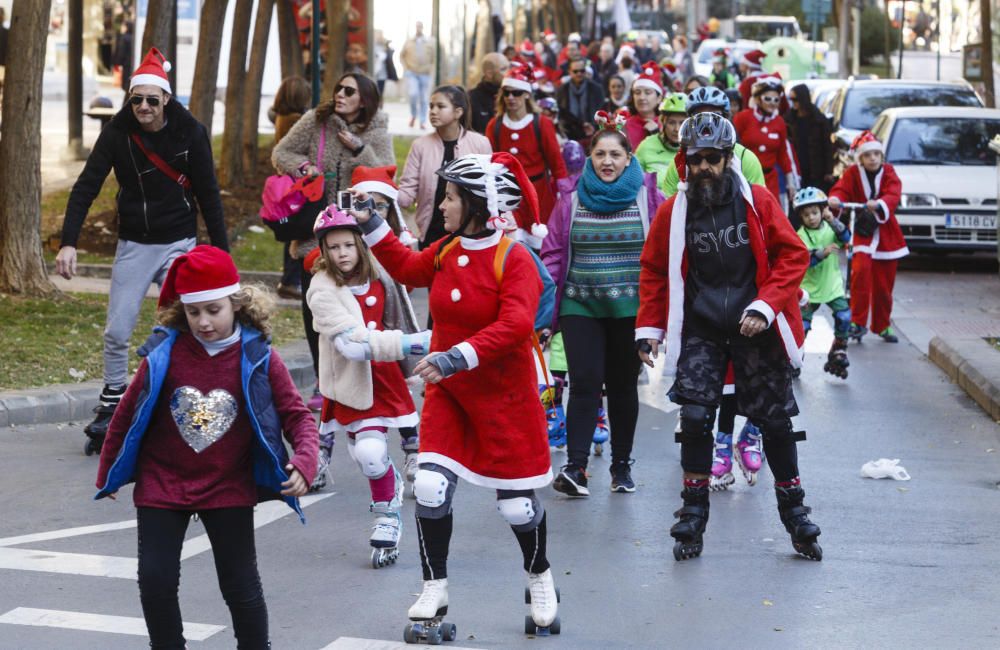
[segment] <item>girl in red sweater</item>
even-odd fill
[[[222,593],[229,608],[239,648],[269,647],[267,611],[256,563],[253,510],[261,498],[282,498],[302,515],[296,497],[304,495],[316,469],[317,429],[278,353],[269,347],[269,312],[274,299],[253,287],[240,288],[238,273],[228,253],[209,246],[199,246],[175,260],[161,289],[159,318],[162,325],[138,351],[144,358],[110,424],[99,465],[97,498],[112,497],[128,482],[135,481],[133,499],[137,509],[138,575],[141,602],[152,647],[185,647],[178,595],[182,543],[192,514],[200,516],[210,539]],[[282,431],[295,451],[289,460]]]
[[[388,454],[387,429],[416,427],[420,419],[404,378],[412,373],[412,366],[400,367],[408,354],[425,355],[429,347],[429,332],[417,332],[416,322],[405,289],[393,281],[375,262],[362,239],[356,219],[331,205],[318,216],[314,229],[321,251],[306,298],[314,317],[314,326],[319,335],[319,388],[324,397],[320,429],[321,435],[331,435],[336,431],[347,431],[349,452],[370,484],[374,525],[370,539],[372,568],[379,568],[395,561],[398,554],[403,480]]]

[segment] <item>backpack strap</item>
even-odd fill
[[[132,140],[152,164],[160,171],[176,183],[180,185],[186,190],[190,190],[192,185],[189,178],[172,167],[157,154],[146,147],[138,133],[133,132],[129,135]]]
[[[502,279],[507,257],[510,252],[517,242],[506,236],[503,236],[498,243],[495,251],[493,267],[495,276],[498,286],[502,284]],[[546,385],[548,388],[548,377],[549,373],[539,339],[537,333],[533,330],[531,334],[531,341],[534,350],[542,369]]]
[[[460,243],[460,239],[456,237],[444,245],[440,248],[434,259],[434,267],[437,272],[441,267],[441,261],[454,247]]]

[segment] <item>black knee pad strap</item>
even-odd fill
[[[787,445],[793,445],[797,442],[806,441],[806,431],[793,431],[792,424],[790,418],[782,418],[780,419],[755,421],[758,425],[762,433],[764,440],[776,446]]]

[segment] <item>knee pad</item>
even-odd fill
[[[357,435],[353,447],[353,456],[365,476],[370,479],[378,479],[382,477],[389,471],[391,464],[389,460],[387,444],[385,434],[374,432],[362,432]]]
[[[683,404],[680,409],[679,426],[679,431],[675,432],[675,442],[697,442],[704,438],[714,440],[713,432],[716,410],[716,406],[706,406],[698,404]]]
[[[834,312],[834,324],[835,334],[843,333],[846,334],[850,327],[851,321],[851,313],[849,309]]]
[[[444,474],[436,470],[424,469],[419,469],[416,474],[413,485],[413,491],[417,504],[417,517],[440,518],[448,513],[451,497],[453,490],[449,484],[449,478]]]
[[[794,431],[792,425],[791,419],[786,417],[777,419],[767,420],[753,420],[758,426],[765,442],[773,446],[793,446],[796,442],[806,440],[805,431]]]
[[[510,526],[519,532],[533,530],[539,523],[544,512],[536,497],[519,496],[519,497],[497,499],[497,510]]]

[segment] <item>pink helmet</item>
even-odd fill
[[[313,230],[316,237],[320,239],[326,232],[334,229],[345,228],[354,230],[360,233],[361,229],[356,220],[353,216],[340,210],[336,204],[331,204],[326,208],[320,212],[315,221]]]

